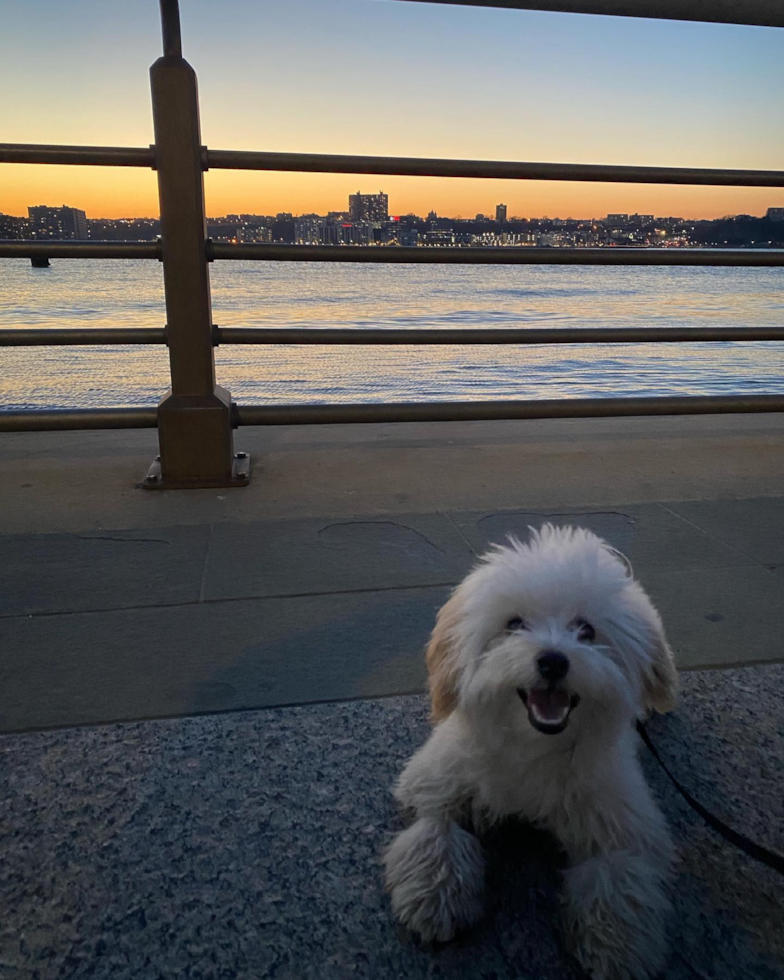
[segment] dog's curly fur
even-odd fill
[[[554,833],[569,857],[570,868],[565,873],[565,934],[578,961],[596,980],[647,980],[663,969],[666,953],[664,922],[667,909],[664,887],[672,863],[672,847],[665,822],[648,789],[636,755],[635,720],[652,712],[672,709],[677,691],[677,673],[658,613],[619,553],[586,529],[543,526],[525,545],[515,541],[493,549],[457,588],[441,610],[426,654],[435,727],[428,741],[409,762],[396,785],[396,799],[415,814],[415,821],[392,842],[385,855],[386,880],[395,917],[426,940],[446,941],[481,917],[484,860],[477,834],[500,818],[514,814]]]

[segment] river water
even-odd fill
[[[452,327],[727,326],[781,325],[784,314],[784,269],[560,266],[433,266],[221,262],[211,265],[214,322],[224,326]],[[705,344],[404,347],[226,346],[216,349],[217,379],[242,403],[367,402],[747,393],[784,393],[784,343],[718,343]],[[50,269],[33,269],[28,260],[0,260],[0,327],[49,326],[164,326],[162,271],[158,262],[54,260]],[[0,406],[7,409],[153,404],[167,386],[167,356],[163,347],[118,346],[97,348],[0,348]]]

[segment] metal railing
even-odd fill
[[[759,187],[784,187],[784,171],[657,167],[590,164],[464,160],[448,159],[251,151],[211,150],[205,146],[201,148],[202,170],[223,169],[412,176],[672,184]],[[0,144],[0,163],[118,166],[156,168],[155,148],[53,146],[37,144]]]
[[[759,26],[784,27],[784,8],[779,0],[405,0],[405,2],[430,2],[458,5],[521,9],[556,12],[625,16],[640,18],[681,20]]]
[[[350,245],[343,246],[314,245],[208,243],[208,258],[215,260],[230,259],[301,262],[351,262],[385,264],[452,264],[621,265],[712,266],[753,266],[784,267],[784,250],[747,249],[637,248],[610,247],[604,248],[579,247],[571,248],[524,247],[515,248],[443,246],[423,247],[406,246],[385,248]],[[455,338],[460,336],[459,331],[454,331]]]
[[[573,248],[379,247],[212,243],[207,237],[202,173],[209,169],[279,170],[309,172],[673,184],[784,187],[784,171],[622,166],[216,150],[201,145],[196,74],[182,57],[178,0],[160,0],[164,54],[150,68],[155,144],[148,148],[0,144],[0,162],[14,163],[146,167],[157,170],[162,234],[158,242],[0,241],[0,257],[156,259],[163,263],[166,310],[166,328],[1,329],[0,346],[167,344],[172,385],[157,407],[0,412],[0,431],[158,427],[160,453],[143,484],[150,488],[242,486],[250,480],[247,454],[233,452],[233,429],[239,425],[260,425],[704,414],[784,411],[784,395],[751,395],[488,401],[478,402],[237,406],[215,380],[214,347],[219,344],[366,345],[541,344],[783,341],[784,327],[447,329],[269,328],[218,327],[212,321],[208,264],[215,260],[406,263],[733,266],[784,267],[784,250],[752,249]],[[784,5],[777,0],[518,0],[428,0],[443,3],[784,27]]]
[[[625,343],[635,343],[784,341],[784,327],[722,327],[550,328],[461,328],[456,330],[440,328],[379,328],[223,327],[213,325],[213,344],[266,345],[454,345],[456,335],[464,345],[484,345],[617,344],[620,333]],[[0,346],[89,346],[111,344],[166,344],[166,334],[163,328],[2,328],[0,332]]]

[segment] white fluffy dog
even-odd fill
[[[665,884],[672,862],[672,847],[665,822],[648,789],[636,756],[635,721],[654,710],[665,712],[674,706],[678,677],[657,611],[618,553],[586,529],[545,526],[527,542],[495,547],[455,590],[439,614],[426,655],[435,728],[426,744],[411,759],[395,787],[397,800],[416,815],[415,822],[395,838],[385,855],[386,880],[396,918],[426,940],[446,941],[481,916],[484,860],[477,834],[503,816],[516,815],[554,833],[568,856],[570,867],[565,873],[566,937],[577,958],[590,975],[601,980],[643,980],[659,973],[665,962]]]

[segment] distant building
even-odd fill
[[[295,240],[295,222],[290,213],[282,212],[276,216],[276,220],[272,223],[271,232],[273,242],[278,242],[293,243]]]
[[[338,244],[352,245],[370,245],[374,243],[376,229],[381,229],[380,221],[356,220],[337,224],[337,238]]]
[[[323,218],[315,216],[304,216],[298,219],[294,222],[295,234],[295,242],[299,244],[318,244],[324,242],[324,227],[326,223]]]
[[[621,227],[627,225],[629,222],[629,215],[619,213],[617,214],[608,214],[605,220],[606,224],[611,227]]]
[[[303,215],[293,221],[293,241],[298,244],[357,245],[371,245],[376,243],[376,234],[382,237],[382,223],[375,221],[342,221],[315,215]]]
[[[141,218],[132,219],[87,219],[88,229],[88,237],[93,240],[103,241],[110,240],[153,240],[161,234],[159,219]]]
[[[366,221],[388,221],[388,195],[382,192],[375,194],[363,194],[359,192],[349,196],[349,213],[351,222]]]
[[[767,209],[766,216],[769,220],[776,222],[784,221],[784,208],[780,207],[772,207]]]
[[[500,223],[507,221],[507,204],[497,204],[495,212],[495,220]]]
[[[455,237],[454,232],[443,230],[437,231],[427,231],[424,235],[424,244],[430,246],[451,246],[455,245]]]
[[[242,243],[268,243],[272,241],[271,230],[269,227],[247,224],[237,228],[235,235],[237,242]]]
[[[28,208],[31,237],[37,239],[47,238],[58,239],[85,239],[89,238],[87,219],[84,211],[63,205],[62,207],[32,206]]]
[[[22,239],[26,237],[28,233],[28,220],[22,217],[13,216],[0,213],[0,239]]]

